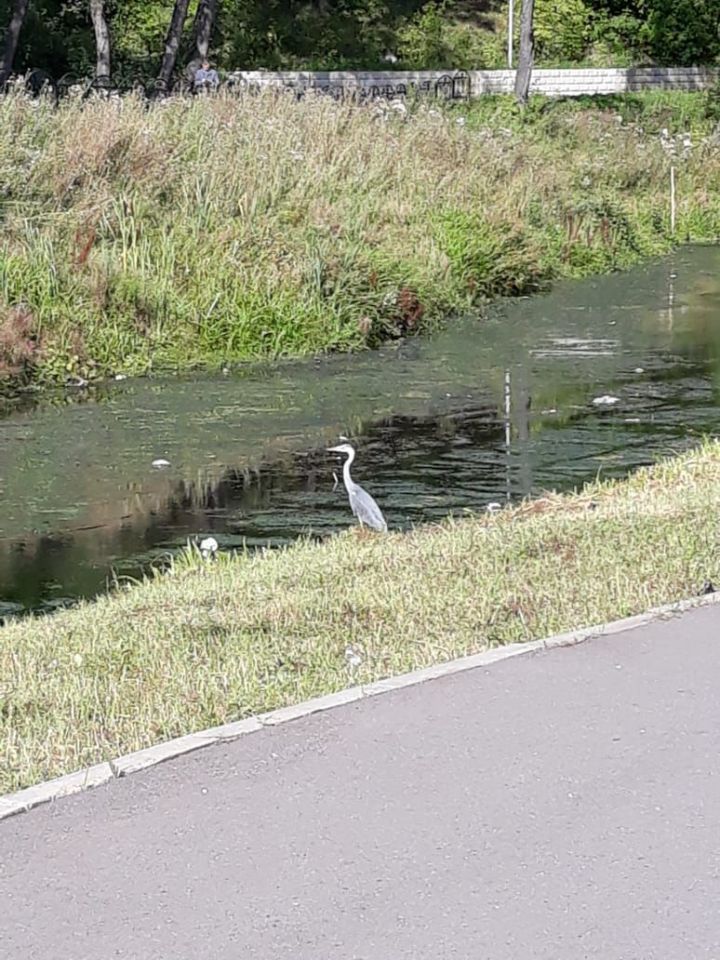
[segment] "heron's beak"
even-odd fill
[[[326,448],[327,453],[328,452],[337,452],[341,453],[345,451],[341,448],[342,447],[335,446],[337,447]]]

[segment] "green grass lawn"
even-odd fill
[[[0,792],[11,791],[166,739],[343,688],[492,647],[629,615],[697,593],[706,579],[720,580],[717,526],[720,513],[720,443],[706,443],[702,448],[638,473],[625,482],[594,484],[576,495],[551,495],[491,515],[469,516],[405,533],[359,536],[354,529],[320,544],[301,543],[284,550],[204,561],[192,550],[166,575],[65,612],[0,628]],[[345,656],[348,645],[362,658],[354,670]]]

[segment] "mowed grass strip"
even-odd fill
[[[361,537],[353,530],[318,545],[304,542],[280,551],[223,557],[209,564],[191,552],[166,575],[56,615],[14,623],[0,629],[0,794],[189,732],[487,648],[630,615],[697,593],[706,579],[720,578],[717,529],[720,504],[720,444],[708,442],[701,448],[638,473],[625,482],[597,483],[572,496],[550,495],[495,514],[457,519],[405,533]],[[347,646],[362,658],[360,666],[348,665]]]

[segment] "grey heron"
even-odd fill
[[[360,486],[353,481],[350,474],[350,468],[356,456],[356,452],[352,445],[347,442],[327,449],[328,451],[347,455],[343,465],[343,480],[347,491],[352,512],[357,518],[361,526],[367,526],[379,532],[387,532],[387,523],[376,501]]]

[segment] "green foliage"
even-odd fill
[[[172,0],[125,0],[116,3],[111,12],[111,25],[115,62],[113,73],[117,79],[153,76],[157,70],[174,5]],[[199,0],[192,0],[189,9],[189,21],[194,16]],[[186,46],[189,46],[189,39],[186,35]]]
[[[656,61],[666,64],[685,65],[714,62],[720,54],[720,4],[715,0],[648,0],[648,16],[642,30],[642,35],[646,40],[647,46]]]
[[[453,272],[465,287],[471,301],[480,297],[508,296],[531,290],[538,285],[540,273],[538,266],[537,252],[533,250],[528,235],[516,234],[511,224],[501,222],[493,223],[481,214],[457,209],[441,212],[437,219],[437,235],[442,251],[449,259]]]
[[[507,0],[310,0],[225,0],[220,4],[214,38],[214,56],[222,68],[311,69],[354,69],[387,67],[386,53],[396,54],[398,68],[427,69],[498,67],[504,65],[507,30]],[[600,65],[715,63],[720,55],[720,4],[715,0],[536,0],[535,23],[538,65],[585,63]],[[17,69],[42,68],[57,78],[68,72],[87,75],[93,71],[94,43],[88,0],[32,0],[16,61]],[[106,9],[112,36],[113,71],[118,79],[149,78],[156,72],[173,7],[173,0],[107,0]],[[190,54],[190,27],[198,2],[192,0],[178,65],[181,71]],[[12,0],[0,0],[0,29],[8,20]]]
[[[431,2],[424,6],[398,34],[400,60],[411,69],[436,68],[445,68],[450,66],[449,51],[447,44],[447,33],[446,0],[440,0],[440,2]]]
[[[584,0],[536,0],[534,28],[538,60],[557,61],[580,61],[585,53],[589,36],[591,16],[591,11]]]
[[[406,69],[476,69],[503,65],[505,39],[499,32],[487,28],[483,29],[456,17],[458,4],[448,0],[433,0],[424,5],[406,24],[398,28],[395,39],[400,66]]]
[[[599,13],[591,20],[590,39],[595,61],[604,64],[629,65],[634,62],[642,61],[646,56],[642,44],[642,21],[635,15],[627,10],[616,15],[603,16]]]
[[[705,93],[704,113],[706,118],[716,124],[720,125],[720,79],[718,79],[710,89]]]

